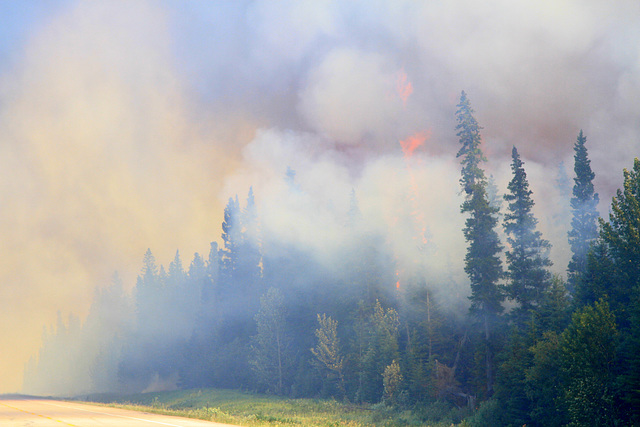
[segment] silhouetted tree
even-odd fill
[[[162,333],[162,327],[156,322],[163,307],[163,293],[164,291],[159,269],[155,258],[150,249],[147,249],[144,255],[141,273],[137,279],[135,290],[136,324],[136,329],[151,332],[153,335]]]
[[[538,221],[533,214],[532,210],[534,203],[531,197],[531,192],[523,164],[515,146],[512,151],[512,166],[513,177],[508,186],[509,193],[505,194],[504,198],[508,205],[503,224],[507,237],[509,248],[506,252],[507,270],[506,274],[508,281],[505,288],[507,296],[518,303],[519,307],[514,308],[512,317],[517,325],[522,326],[529,320],[533,310],[539,308],[545,293],[551,282],[551,273],[547,270],[552,264],[548,257],[550,243],[542,238],[541,232],[536,230]]]
[[[494,376],[493,355],[491,339],[492,327],[503,310],[502,302],[505,298],[498,283],[503,274],[499,255],[502,249],[496,230],[498,210],[490,205],[487,193],[487,181],[481,163],[486,161],[481,149],[480,127],[473,115],[473,110],[464,90],[456,111],[457,124],[456,128],[461,147],[457,155],[461,159],[462,169],[461,184],[465,198],[460,211],[468,216],[465,222],[464,234],[468,245],[465,260],[465,271],[470,279],[471,291],[471,314],[481,321],[486,347],[485,355],[486,391],[488,395],[492,395]]]
[[[570,201],[573,217],[571,223],[571,229],[568,234],[570,246],[573,254],[568,266],[568,289],[573,292],[579,278],[587,270],[587,255],[592,244],[598,236],[598,230],[597,226],[598,216],[597,207],[599,200],[598,194],[594,192],[593,180],[595,176],[591,168],[586,146],[586,139],[581,129],[574,147],[574,169],[575,173],[573,191],[573,196]]]
[[[241,245],[241,214],[237,195],[235,199],[230,197],[224,211],[224,220],[222,224],[222,238],[224,246],[221,252],[221,272],[225,287],[231,287],[238,273],[239,256],[239,252]]]

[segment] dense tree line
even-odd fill
[[[344,225],[354,242],[340,256],[347,268],[326,268],[307,251],[261,235],[259,209],[251,188],[243,206],[236,195],[225,205],[221,247],[212,242],[207,259],[196,253],[186,270],[178,251],[166,271],[148,249],[133,293],[129,296],[116,276],[111,287],[98,291],[86,321],[58,319],[57,327],[45,330],[41,353],[27,365],[24,390],[44,394],[75,394],[86,391],[140,391],[171,387],[216,387],[239,388],[283,395],[331,397],[356,403],[376,403],[425,411],[433,407],[460,408],[478,425],[631,425],[640,423],[640,160],[624,173],[623,186],[613,199],[608,220],[597,216],[598,201],[584,135],[581,130],[575,144],[573,196],[569,202],[573,218],[567,237],[572,251],[566,280],[550,273],[549,243],[538,229],[525,165],[514,145],[512,152],[512,178],[503,197],[504,210],[484,170],[481,131],[468,98],[463,91],[456,114],[460,148],[463,231],[468,246],[464,261],[470,287],[468,310],[465,316],[439,304],[432,285],[421,274],[408,278],[401,291],[396,290],[396,263],[383,238],[358,226],[363,220],[354,191]],[[283,178],[292,192],[300,191],[291,168]],[[507,240],[500,242],[500,226]]]

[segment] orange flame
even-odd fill
[[[430,131],[422,131],[415,134],[400,142],[405,158],[410,158],[418,147],[422,146],[430,135]]]
[[[414,221],[419,233],[423,247],[428,243],[426,221],[424,215],[417,206],[417,201],[418,187],[415,176],[412,169],[409,160],[413,155],[416,149],[424,144],[431,134],[430,130],[426,130],[417,133],[400,142],[406,163],[406,166],[409,173],[409,201],[411,204],[412,210],[410,214]],[[399,287],[399,280],[396,286]],[[417,240],[418,236],[413,238]]]
[[[396,85],[398,94],[402,101],[405,108],[406,108],[406,104],[409,97],[413,91],[413,87],[411,83],[408,79],[407,75],[402,68],[398,74],[397,81]]]

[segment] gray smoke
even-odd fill
[[[352,188],[359,201],[365,228],[383,235],[403,272],[422,272],[432,284],[455,282],[452,298],[463,298],[467,289],[461,262],[465,251],[459,212],[457,145],[454,114],[461,89],[466,90],[482,126],[488,173],[494,174],[500,193],[507,189],[511,145],[516,145],[524,160],[543,233],[553,244],[554,271],[563,273],[568,259],[566,239],[566,192],[554,184],[561,160],[572,177],[572,147],[580,128],[584,130],[604,214],[623,173],[640,150],[640,5],[634,1],[602,2],[420,1],[288,1],[59,2],[23,25],[23,30],[2,56],[8,62],[0,68],[0,164],[6,176],[0,186],[3,260],[0,265],[1,336],[14,351],[0,355],[4,392],[19,389],[21,366],[39,348],[42,324],[55,324],[57,311],[77,314],[84,322],[96,285],[108,282],[113,270],[120,270],[126,292],[133,287],[144,251],[151,246],[160,263],[167,265],[178,247],[182,254],[207,253],[210,240],[219,240],[224,205],[229,197],[254,188],[264,234],[307,250],[324,266],[331,267],[351,236],[344,231]],[[399,142],[422,131],[430,135],[410,159],[404,157]],[[288,192],[283,177],[288,167],[295,169],[299,193]],[[405,102],[397,91],[404,75],[413,90]],[[5,6],[2,12],[10,22],[16,9]]]

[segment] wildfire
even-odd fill
[[[421,131],[407,138],[406,140],[400,141],[400,144],[405,157],[405,159],[411,158],[414,152],[418,147],[422,146],[430,135],[430,131]]]
[[[407,139],[399,141],[405,160],[405,164],[409,178],[409,188],[408,197],[411,210],[410,215],[414,222],[417,233],[413,238],[415,240],[422,239],[417,248],[421,249],[425,247],[427,243],[427,232],[426,221],[417,201],[418,187],[416,178],[412,166],[415,162],[412,158],[415,152],[419,147],[423,146],[431,134],[430,130],[424,130],[408,137]],[[413,91],[413,87],[406,74],[403,69],[398,73],[397,84],[397,93],[402,101],[405,108],[409,97]],[[401,287],[401,272],[399,268],[396,272],[396,287],[399,291]]]
[[[410,159],[411,159],[416,149],[424,144],[427,139],[430,135],[430,131],[421,131],[400,142],[404,155],[406,166],[409,176],[409,193],[408,197],[412,209],[411,214],[419,231],[422,245],[426,245],[428,241],[426,236],[427,232],[426,221],[422,212],[418,207],[417,201],[418,187],[415,175],[413,171]]]

